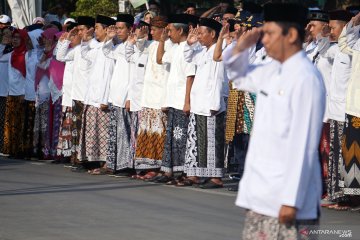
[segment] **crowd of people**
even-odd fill
[[[253,220],[265,222],[273,221],[259,214],[271,216],[280,211],[280,219],[288,217],[289,209],[279,206],[295,206],[301,219],[318,219],[317,193],[322,194],[322,206],[333,209],[359,211],[360,179],[360,32],[360,16],[358,7],[328,12],[317,9],[308,10],[292,4],[266,4],[264,12],[261,6],[247,3],[240,10],[230,5],[214,7],[199,17],[193,4],[182,13],[163,16],[155,7],[137,17],[127,14],[119,14],[115,17],[99,15],[95,18],[88,16],[67,19],[62,23],[36,18],[33,24],[23,29],[16,29],[10,26],[10,18],[4,15],[0,16],[1,40],[0,53],[0,147],[2,154],[14,158],[51,160],[55,163],[69,163],[68,167],[75,172],[87,172],[93,175],[106,174],[182,187],[196,185],[205,189],[223,187],[223,176],[235,163],[238,172],[233,178],[241,179],[237,204],[250,210],[247,224],[254,224]],[[273,193],[288,190],[280,197]],[[322,171],[322,191],[318,185]],[[245,235],[252,239],[252,233],[248,231]],[[264,207],[266,202],[276,207]],[[277,38],[276,26],[281,30]]]

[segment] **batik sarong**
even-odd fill
[[[84,104],[80,101],[75,100],[73,101],[72,114],[72,125],[71,130],[72,128],[72,153],[71,160],[73,163],[77,162],[78,158],[79,151],[80,131],[81,133],[82,120],[84,109]]]
[[[343,190],[344,194],[349,195],[360,195],[360,134],[360,118],[355,116],[347,115],[345,124],[344,137],[342,148],[343,160],[343,165],[341,171],[341,175],[344,182],[344,186]]]
[[[35,102],[33,101],[25,101],[25,112],[24,131],[24,137],[23,135],[24,143],[24,157],[29,158],[33,157],[33,148],[34,134],[35,114]]]
[[[51,147],[45,151],[45,155],[46,159],[50,158],[51,159],[57,158],[57,147],[59,140],[59,134],[62,116],[62,107],[61,103],[62,101],[62,97],[59,97],[55,102],[50,104],[50,109],[48,118],[49,120],[49,125],[48,123],[49,130],[49,134],[50,138],[47,140],[49,141],[47,145]]]
[[[7,96],[6,108],[4,128],[4,138],[3,153],[12,156],[19,157],[19,158],[23,157],[23,153],[24,147],[23,143],[24,129],[23,131],[25,117],[24,110],[24,100],[23,96]]]
[[[70,107],[63,106],[63,111],[60,130],[59,137],[59,141],[57,147],[57,156],[62,157],[66,158],[71,157],[72,153],[72,108]]]
[[[186,150],[185,166],[184,171],[188,176],[207,177],[223,177],[224,173],[224,160],[225,156],[224,149],[225,138],[224,120],[225,113],[224,112],[214,116],[208,117],[199,115],[192,113],[190,115],[190,121],[188,127]]]
[[[323,125],[320,142],[319,147],[319,158],[321,166],[322,178],[322,182],[323,194],[327,193],[328,192],[329,172],[328,174],[329,164],[330,143],[330,124],[328,123],[323,123]]]
[[[242,240],[248,240],[263,239],[270,240],[274,239],[279,240],[288,240],[292,239],[307,240],[313,240],[318,239],[316,235],[311,235],[311,230],[315,231],[319,229],[319,220],[316,219],[312,220],[297,220],[291,225],[280,224],[278,218],[262,215],[249,210],[247,210],[242,238]]]
[[[113,106],[110,109],[109,139],[108,145],[107,158],[107,162],[106,166],[114,172],[120,170],[130,168],[134,168],[134,158],[136,143],[136,138],[138,122],[138,112],[129,112],[124,108]]]
[[[163,157],[162,162],[161,171],[168,172],[168,173],[184,171],[185,156],[186,150],[187,132],[189,121],[189,117],[184,114],[182,110],[175,109],[170,107],[168,113],[168,118],[166,130],[166,138]]]
[[[50,147],[49,142],[50,144],[49,138],[50,140],[49,125],[49,118],[50,104],[49,100],[48,100],[36,106],[35,114],[34,133],[33,145],[34,147],[34,155],[37,157],[41,159],[50,159],[49,152]]]
[[[104,110],[90,105],[86,105],[84,109],[82,120],[82,124],[81,128],[80,135],[79,147],[80,151],[78,154],[78,159],[81,161],[106,161],[107,155],[108,144],[109,132],[110,113],[108,109]]]
[[[166,133],[167,115],[160,110],[147,108],[143,108],[139,113],[139,126],[138,133],[136,150],[134,164],[135,168],[140,170],[145,169],[156,169],[161,167],[162,159],[164,148]]]
[[[329,173],[328,180],[328,189],[327,187],[329,199],[332,201],[339,202],[344,200],[344,194],[342,188],[345,185],[340,175],[343,164],[342,149],[341,150],[343,134],[344,126],[344,122],[337,121],[333,120],[330,120],[330,151],[329,156],[328,175]]]
[[[240,91],[239,94],[238,107],[236,121],[236,133],[239,134],[243,133],[248,134],[252,133],[251,132],[255,109],[256,95],[251,93],[247,92]]]
[[[7,97],[0,97],[0,152],[2,152],[4,139],[4,125],[5,121],[6,107],[6,103]]]

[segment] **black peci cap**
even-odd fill
[[[93,27],[95,24],[95,19],[93,17],[85,16],[79,16],[77,19],[78,26],[79,25],[85,25]]]
[[[222,25],[222,24],[215,20],[210,18],[200,18],[199,22],[199,26],[203,26],[208,27],[214,30],[218,33],[221,31]]]
[[[96,23],[104,24],[104,25],[108,26],[115,25],[116,21],[113,19],[109,17],[102,15],[97,15],[96,19]]]
[[[329,16],[330,20],[337,20],[347,22],[349,22],[353,16],[355,15],[350,12],[345,10],[337,10],[329,12]]]
[[[286,22],[297,23],[304,26],[305,28],[307,21],[307,15],[308,11],[307,8],[303,7],[302,5],[291,3],[269,3],[264,6],[264,21],[267,22]]]
[[[129,24],[132,25],[134,24],[134,17],[132,15],[128,14],[118,14],[117,17],[116,22],[124,22]]]
[[[178,23],[190,25],[195,26],[197,25],[199,21],[199,17],[195,16],[196,15],[186,14],[173,14],[168,17],[168,23]]]
[[[308,16],[308,20],[312,21],[316,21],[329,22],[329,13],[325,11],[319,10],[314,10],[310,11]]]

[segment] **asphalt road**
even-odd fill
[[[211,190],[203,190],[190,187],[182,188],[160,185],[124,178],[115,178],[107,176],[94,176],[84,173],[73,173],[61,165],[0,158],[0,240],[131,240],[224,240],[241,239],[242,228],[244,221],[244,211],[234,205],[236,194],[223,189]],[[331,210],[323,210],[321,221],[322,226],[340,226],[351,229],[357,228],[360,224],[360,213],[338,212]],[[355,234],[353,229],[352,239],[360,239],[360,235]]]

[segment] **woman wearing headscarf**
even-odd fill
[[[35,110],[35,76],[37,65],[41,57],[43,51],[39,44],[38,40],[40,37],[43,30],[39,29],[36,29],[28,32],[29,38],[27,41],[27,48],[28,50],[25,56],[26,65],[26,69],[25,94],[25,110],[24,133],[24,158],[31,158],[33,155],[33,140],[34,132]]]
[[[35,78],[36,102],[36,109],[34,133],[34,149],[36,154],[43,159],[49,160],[56,156],[56,147],[58,140],[59,129],[61,116],[61,91],[64,68],[64,64],[57,61],[54,57],[54,51],[56,44],[56,35],[59,31],[54,28],[48,28],[41,34],[42,40],[44,43],[44,52],[37,66]]]
[[[3,138],[5,117],[6,107],[6,102],[9,91],[8,77],[9,59],[13,50],[12,43],[11,44],[12,38],[12,33],[13,29],[8,27],[5,28],[1,30],[0,31],[1,35],[0,54],[1,54],[0,61],[0,152],[2,152],[3,144]]]
[[[24,111],[24,98],[25,92],[26,70],[26,66],[25,55],[27,51],[26,44],[28,37],[28,33],[24,30],[14,29],[12,36],[12,44],[14,48],[9,60],[8,74],[9,78],[9,95],[7,99],[5,117],[4,138],[3,154],[8,154],[12,157],[23,157],[23,141]]]

